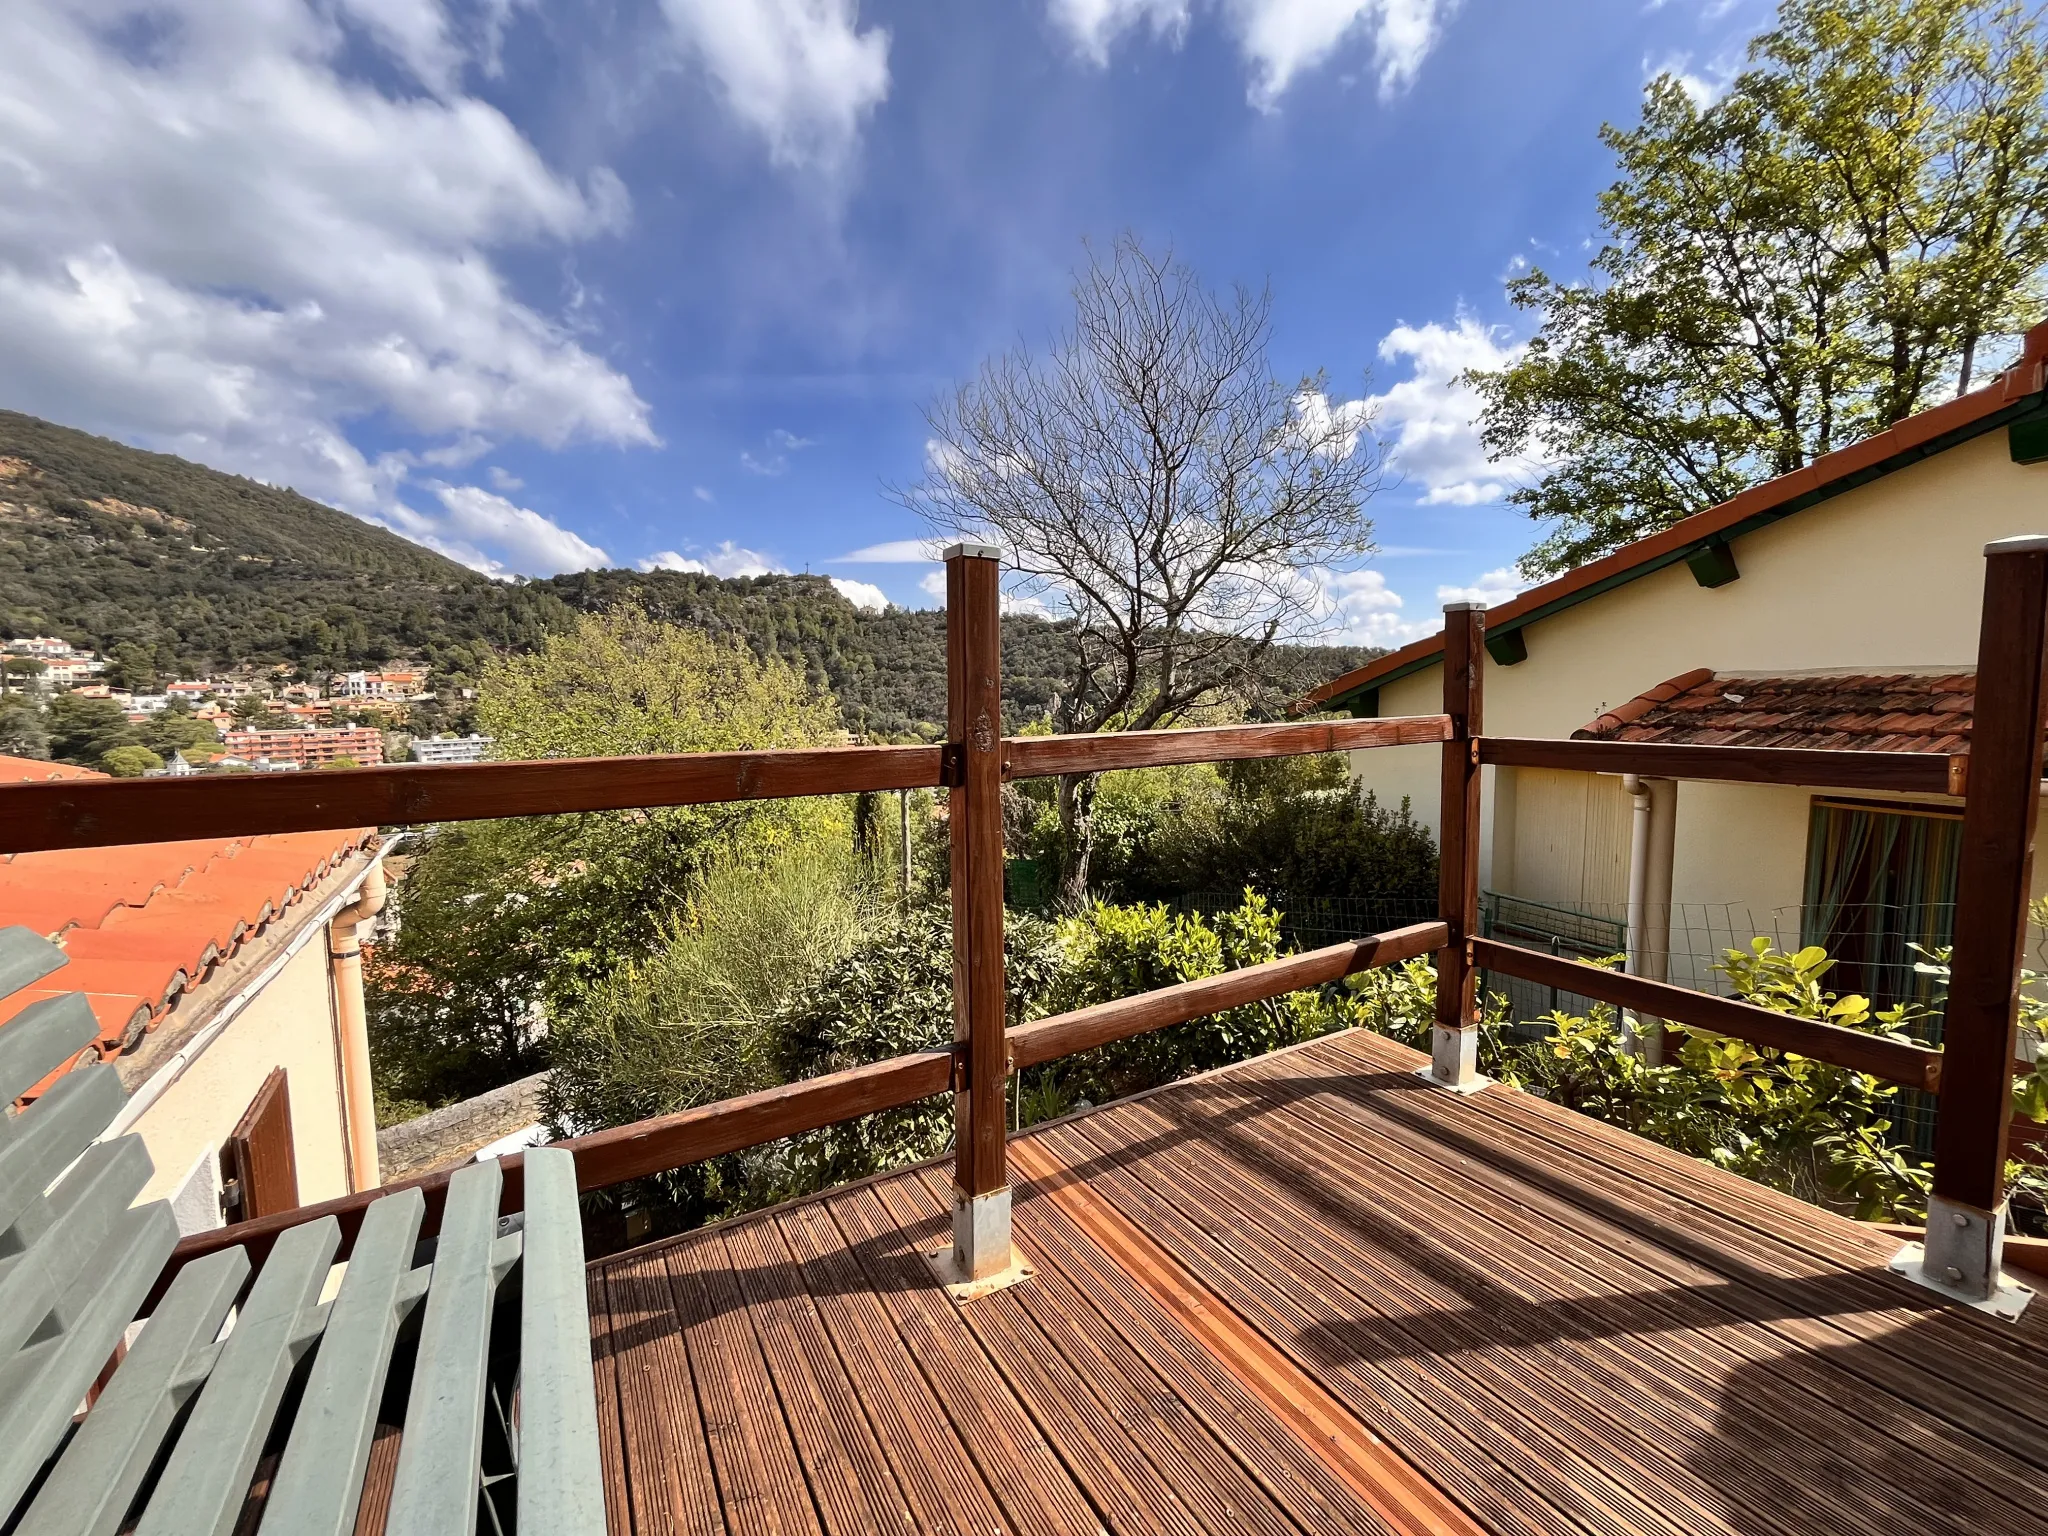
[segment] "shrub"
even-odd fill
[[[712,865],[693,884],[687,903],[652,956],[624,963],[555,1016],[549,1045],[553,1064],[542,1109],[557,1131],[573,1134],[638,1121],[756,1091],[784,1081],[781,1014],[786,1004],[865,942],[875,923],[875,904],[853,854],[838,845],[813,841],[782,851],[764,863],[730,857]],[[751,1191],[775,1182],[772,1153],[742,1153],[656,1177],[649,1188],[610,1197],[664,1208],[665,1224],[686,1225],[757,1201]]]
[[[1810,1201],[1851,1207],[1860,1219],[1924,1220],[1929,1169],[1910,1149],[1894,1141],[1889,1108],[1899,1090],[1877,1078],[1707,1031],[1672,1024],[1676,1059],[1653,1068],[1632,1051],[1614,1009],[1597,1003],[1581,1016],[1557,1010],[1536,1021],[1548,1027],[1544,1037],[1530,1041],[1508,1027],[1505,998],[1488,997],[1480,1044],[1480,1070],[1488,1076]],[[1742,999],[1771,1010],[1901,1040],[1919,1013],[1909,1005],[1875,1012],[1863,996],[1836,994],[1824,982],[1834,963],[1819,945],[1788,953],[1759,937],[1746,949],[1728,949],[1720,966]],[[1350,978],[1359,1022],[1412,1044],[1425,1044],[1434,1009],[1435,971],[1427,958]],[[2048,1187],[2040,1169],[2011,1165],[2016,1219],[2036,1224]],[[2016,1110],[2037,1119],[2048,1104],[2048,1084],[2039,1070],[2016,1084]]]
[[[114,747],[100,756],[99,766],[114,777],[138,777],[164,767],[164,759],[146,747],[131,744]]]
[[[903,916],[819,975],[811,986],[792,996],[780,1015],[781,1073],[788,1081],[950,1044],[954,1036],[950,914],[942,907],[924,907]],[[775,1199],[942,1154],[953,1142],[953,1109],[951,1095],[852,1121],[799,1139],[787,1154]],[[1061,970],[1059,932],[1045,920],[1011,912],[1005,922],[1006,1023],[1013,1025],[1042,1015]]]
[[[1206,920],[1198,914],[1172,912],[1162,904],[1123,906],[1097,905],[1059,925],[1067,962],[1053,994],[1054,1009],[1064,1011],[1270,961],[1281,953],[1281,916],[1263,896],[1247,890],[1241,907]],[[1351,1022],[1340,992],[1311,992],[1269,999],[1113,1043],[1062,1061],[1052,1069],[1067,1097],[1099,1102],[1271,1051]]]

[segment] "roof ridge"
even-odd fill
[[[1550,605],[1596,595],[1609,583],[1629,580],[1638,567],[1656,568],[1684,557],[1686,550],[1710,542],[1753,517],[1800,510],[1783,505],[1827,489],[1950,434],[1987,421],[2017,401],[2048,391],[2048,321],[2027,331],[2021,358],[1983,387],[1908,416],[1880,432],[1824,454],[1803,467],[1759,484],[1516,595],[1487,614],[1489,625],[1531,621]],[[1443,649],[1441,629],[1321,685],[1290,706],[1294,713],[1305,713],[1366,689],[1391,674],[1424,664]]]

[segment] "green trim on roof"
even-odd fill
[[[1742,536],[1997,429],[2035,416],[2048,422],[2048,391],[2025,396],[1972,422],[1793,497],[1727,527],[1544,604],[1487,631],[1487,644],[1491,653],[1496,636],[1504,639],[1532,624],[1681,561],[1689,561],[1713,544],[1730,544]],[[1440,663],[1440,651],[1423,655],[1357,689],[1331,697],[1321,706],[1326,709],[1350,708],[1353,698],[1364,691],[1376,692],[1392,683]],[[1527,652],[1526,636],[1520,638],[1524,656]]]

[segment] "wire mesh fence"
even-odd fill
[[[1926,951],[1948,943],[1953,927],[1953,904],[1838,904],[1824,909],[1796,904],[1768,907],[1737,903],[1677,903],[1645,914],[1649,928],[1669,931],[1666,979],[1674,985],[1725,996],[1735,991],[1726,969],[1729,950],[1747,950],[1759,936],[1788,953],[1817,942],[1836,962],[1822,983],[1830,992],[1867,996],[1877,1010],[1909,1004],[1908,1034],[1928,1045],[1941,1042],[1943,980],[1925,969]],[[1626,904],[1561,905],[1488,890],[1482,893],[1481,935],[1569,958],[1598,959],[1625,954],[1629,940]],[[1346,897],[1279,899],[1283,935],[1290,947],[1307,949],[1438,916],[1434,902]],[[1485,991],[1505,997],[1517,1034],[1536,1039],[1546,1030],[1540,1020],[1554,1011],[1583,1014],[1592,1004],[1590,997],[1496,973],[1481,974]],[[1906,1143],[1931,1152],[1934,1100],[1903,1089],[1894,1105],[1894,1130]],[[1242,892],[1198,891],[1184,894],[1175,906],[1210,917],[1241,905]]]

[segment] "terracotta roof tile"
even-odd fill
[[[372,828],[271,835],[231,840],[191,840],[126,847],[35,852],[0,858],[0,926],[25,926],[63,945],[68,963],[33,987],[0,1000],[0,1024],[41,998],[72,991],[85,993],[102,1030],[96,1053],[103,1059],[130,1049],[180,995],[204,984],[212,968],[300,901],[370,837]],[[96,778],[104,775],[63,765],[0,757],[0,783],[27,778]]]
[[[1717,675],[1700,669],[1657,686],[1602,713],[1573,736],[1635,742],[1813,748],[1897,752],[1966,753],[1974,698],[1973,676],[1857,675],[1784,677]]]

